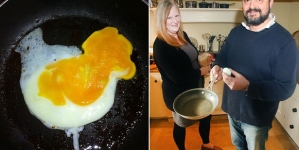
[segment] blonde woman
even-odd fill
[[[179,150],[185,150],[185,144],[186,127],[187,127],[197,122],[197,120],[188,120],[179,116],[173,109],[173,101],[179,94],[189,89],[203,87],[204,85],[204,75],[208,74],[210,68],[209,66],[201,67],[198,62],[198,51],[192,44],[186,33],[181,29],[181,16],[178,8],[172,0],[161,0],[157,7],[155,14],[156,21],[157,37],[155,40],[153,47],[154,60],[159,70],[163,80],[162,85],[163,95],[165,103],[168,109],[172,111],[174,121],[173,138]],[[202,150],[220,150],[222,149],[212,144],[209,139],[211,114],[207,117],[199,120],[199,132],[203,143],[201,147]]]

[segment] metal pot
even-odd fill
[[[35,28],[43,26],[49,35],[44,35],[44,39],[50,39],[50,44],[70,45],[81,46],[82,42],[92,33],[107,26],[112,26],[117,28],[132,44],[134,49],[131,56],[132,61],[135,63],[137,72],[134,78],[130,81],[119,81],[116,88],[114,104],[109,112],[99,120],[86,125],[80,135],[80,149],[88,149],[92,147],[100,147],[103,149],[148,149],[148,66],[148,6],[141,1],[131,0],[124,1],[120,0],[107,1],[103,0],[10,0],[0,6],[0,71],[0,123],[0,133],[1,137],[0,144],[0,149],[18,149],[23,147],[23,149],[73,149],[73,145],[72,138],[68,138],[63,130],[48,129],[43,123],[30,113],[25,103],[20,87],[21,61],[20,55],[14,49],[18,43],[24,36]]]
[[[216,93],[215,94],[212,90],[201,88],[194,88],[196,89],[191,89],[184,92],[177,96],[174,101],[173,105],[174,111],[178,113],[181,116],[187,119],[193,120],[197,120],[206,117],[212,113],[215,109],[219,103],[219,99]]]
[[[176,5],[180,8],[183,8],[183,0],[175,0]]]
[[[219,3],[220,8],[229,8],[229,6],[231,6],[235,4],[235,3],[230,4],[224,3],[220,4]]]
[[[204,2],[206,1],[204,0],[202,2],[198,3],[199,8],[210,8],[211,7],[211,3]]]
[[[213,6],[210,8],[219,8],[219,3],[213,2],[211,5]]]
[[[185,7],[188,8],[197,8],[197,2],[195,1],[185,1]]]

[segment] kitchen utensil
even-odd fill
[[[220,5],[219,3],[220,8],[230,8],[228,7],[236,4],[234,3],[229,4],[225,3],[221,3]]]
[[[210,82],[207,88],[212,90],[213,86],[215,82],[218,77],[219,76],[212,76],[210,80]]]
[[[175,0],[175,2],[179,8],[183,8],[183,0]]]
[[[202,38],[207,42],[208,42],[211,36],[209,33],[204,33],[206,34],[202,34]]]
[[[202,38],[207,42],[207,51],[209,51],[210,46],[209,43],[210,45],[209,41],[209,40],[211,36],[209,33],[204,33],[206,34],[202,34]]]
[[[190,40],[193,45],[193,46],[197,48],[198,47],[198,43],[196,39],[192,37],[189,37]]]
[[[216,36],[215,35],[211,35],[213,36],[210,36],[209,41],[209,43],[213,43],[214,40]]]
[[[117,85],[114,103],[111,109],[104,117],[99,120],[86,125],[80,135],[79,141],[80,149],[88,149],[97,147],[103,149],[148,149],[148,58],[148,7],[143,1],[127,0],[128,1],[118,0],[109,1],[101,0],[10,0],[0,7],[0,71],[0,94],[0,133],[1,137],[0,144],[0,149],[62,149],[66,150],[73,149],[72,137],[68,138],[63,130],[49,129],[39,120],[30,113],[24,101],[20,87],[21,61],[20,55],[14,49],[20,40],[29,32],[38,27],[43,26],[45,32],[44,39],[50,44],[73,45],[80,47],[83,41],[93,32],[108,26],[116,27],[132,44],[133,50],[131,57],[136,66],[137,71],[135,77],[131,80],[120,80]]]
[[[199,45],[198,48],[199,53],[200,52],[204,52],[205,50],[204,45]]]
[[[215,109],[219,103],[219,99],[216,93],[215,94],[212,90],[201,88],[194,88],[196,89],[191,89],[184,92],[177,96],[174,101],[173,106],[174,111],[178,113],[181,116],[187,119],[193,120],[197,120],[206,117],[212,113]]]
[[[219,3],[214,2],[213,1],[211,5],[213,6],[210,8],[219,8]]]
[[[227,37],[220,35],[222,34],[219,34],[217,39],[218,43],[218,51],[220,51],[223,45],[226,38]]]
[[[214,111],[217,106],[219,102],[219,99],[216,93],[215,94],[212,90],[213,85],[217,78],[217,76],[212,76],[210,80],[210,82],[207,88],[206,89],[202,88],[196,88],[188,90],[178,95],[175,99],[173,103],[173,107],[174,111],[178,113],[181,116],[187,119],[193,120],[197,120],[205,117],[209,115]]]
[[[209,8],[210,7],[210,3],[205,2],[205,0],[201,1],[203,2],[198,3],[199,8]]]
[[[185,1],[185,7],[188,8],[197,8],[197,2],[195,1]]]
[[[207,50],[211,52],[212,50],[213,52],[213,42],[216,36],[212,35],[212,37],[211,35],[207,43]]]

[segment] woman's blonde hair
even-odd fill
[[[166,22],[171,9],[174,5],[178,10],[180,14],[180,12],[179,9],[176,4],[173,0],[161,0],[159,3],[155,12],[155,21],[156,27],[157,37],[163,40],[170,45],[175,46],[181,46],[181,45],[177,40],[177,39],[169,34],[168,34],[166,26]],[[181,26],[180,27],[177,34],[178,36],[179,41],[180,41],[184,44],[186,44],[187,43],[184,37],[183,30]]]

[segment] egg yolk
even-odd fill
[[[85,53],[79,56],[60,60],[46,66],[46,70],[41,74],[38,81],[39,91],[39,96],[43,96],[52,101],[54,105],[66,105],[66,98],[78,105],[85,106],[91,104],[99,98],[103,92],[109,80],[110,73],[114,71],[120,72],[129,71],[124,75],[117,78],[130,79],[135,75],[136,69],[135,64],[129,59],[133,48],[131,44],[123,35],[119,34],[117,29],[113,27],[107,27],[101,30],[96,31],[90,35],[82,45],[83,52]]]

